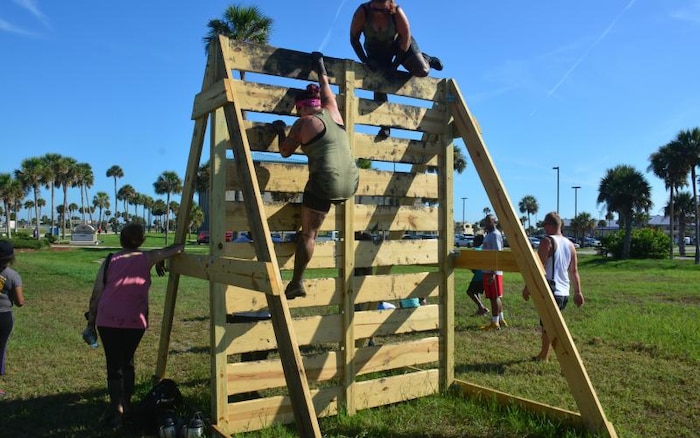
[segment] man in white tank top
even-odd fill
[[[584,304],[584,298],[581,291],[580,278],[578,270],[577,254],[573,243],[561,234],[562,220],[556,212],[550,212],[544,217],[543,227],[548,236],[540,241],[538,255],[545,268],[546,277],[560,311],[563,311],[567,304],[570,293],[570,289],[573,285],[574,293],[574,302],[578,308]],[[542,326],[542,344],[540,353],[532,359],[544,362],[548,360],[551,342],[546,332]],[[529,300],[530,294],[526,286],[522,291],[524,300]]]

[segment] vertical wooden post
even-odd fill
[[[356,291],[354,277],[355,255],[354,221],[355,199],[352,197],[344,203],[343,212],[343,234],[344,238],[343,245],[343,265],[342,269],[343,275],[343,323],[345,332],[343,353],[344,357],[343,384],[345,391],[345,407],[348,414],[353,415],[356,411],[356,403],[354,395],[355,381],[355,355],[356,351],[354,325],[354,306]],[[347,59],[344,63],[344,70],[343,81],[340,85],[340,90],[344,95],[343,118],[349,140],[350,150],[354,152],[354,128],[357,103],[355,98],[354,89],[355,74],[354,69],[354,63]]]
[[[226,371],[227,359],[226,346],[226,295],[227,285],[214,282],[210,282],[210,292],[209,296],[210,308],[210,363],[212,380],[211,414],[217,425],[225,430],[228,429],[228,397]],[[210,145],[210,180],[209,189],[210,193],[209,206],[210,256],[218,257],[223,255],[226,234],[225,215],[216,213],[225,211],[226,163],[226,153],[229,143],[229,136],[224,111],[220,108],[212,115]]]
[[[454,285],[454,261],[451,253],[453,248],[454,236],[454,227],[453,223],[454,213],[454,151],[450,121],[452,116],[445,108],[444,123],[444,131],[440,136],[440,141],[442,148],[438,160],[438,190],[440,202],[439,215],[439,223],[442,230],[438,246],[441,277],[439,289],[440,315],[440,343],[441,341],[439,368],[440,375],[439,379],[441,391],[445,391],[454,382],[454,316],[455,312]],[[438,101],[445,107],[447,80],[441,82]]]

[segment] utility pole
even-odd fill
[[[556,212],[559,213],[559,188],[560,186],[559,182],[560,170],[559,166],[555,166],[551,168],[556,171],[557,176],[556,193]]]
[[[577,216],[577,197],[578,189],[582,188],[580,187],[582,186],[572,186],[572,190],[573,188],[575,192],[575,209],[574,220]]]
[[[464,232],[465,218],[465,201],[469,198],[467,197],[461,197],[463,206],[462,211],[462,228]]]

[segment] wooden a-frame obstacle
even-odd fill
[[[532,250],[476,125],[455,82],[449,79],[415,78],[400,73],[387,80],[352,61],[325,58],[331,82],[338,88],[337,96],[355,157],[412,165],[411,171],[361,170],[357,196],[330,211],[322,229],[340,231],[341,241],[319,242],[309,268],[333,268],[338,275],[305,280],[308,296],[287,302],[280,270],[292,269],[294,244],[272,242],[271,231],[297,230],[301,208],[297,202],[272,202],[264,200],[263,193],[300,193],[308,177],[305,163],[254,162],[252,151],[278,152],[277,140],[266,123],[249,122],[243,114],[290,115],[299,89],[270,84],[271,77],[316,81],[308,54],[219,38],[211,44],[201,93],[196,96],[192,116],[195,122],[176,232],[176,242],[185,242],[187,217],[193,202],[196,175],[202,154],[206,129],[210,123],[209,254],[202,256],[185,253],[171,260],[156,376],[165,376],[179,280],[181,274],[210,281],[211,415],[217,435],[264,428],[274,422],[295,422],[301,437],[321,437],[317,417],[336,414],[342,407],[350,416],[359,410],[426,396],[456,386],[466,394],[488,395],[580,425],[591,431],[616,437],[615,429],[606,418],[576,348],[545,281],[543,270]],[[486,268],[520,272],[532,294],[580,413],[568,411],[456,380],[454,374],[454,268]],[[510,243],[511,251],[453,253],[453,139],[461,136]],[[405,231],[439,231],[439,239],[411,240],[355,241],[354,232],[380,229],[394,236]],[[420,133],[417,140],[394,138],[379,141],[372,135],[354,132],[357,125],[387,126]],[[357,304],[431,296],[428,306],[387,310],[355,310]],[[232,313],[258,311],[268,307],[272,319],[253,323],[232,323],[227,319]],[[369,89],[414,99],[405,104],[373,102]],[[226,230],[250,230],[255,238],[253,244],[225,242]],[[274,350],[267,360],[238,361],[238,354]],[[233,70],[254,74],[256,82],[234,79]],[[357,267],[374,267],[373,275],[359,277],[352,274]],[[227,201],[226,192],[243,191],[243,202]],[[379,336],[381,345],[367,347],[366,338]],[[392,266],[411,265],[411,271],[392,272]],[[424,199],[437,200],[439,207],[423,205]],[[437,173],[426,172],[427,165],[440,169]]]

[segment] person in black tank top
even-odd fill
[[[407,17],[401,8],[392,0],[373,0],[360,5],[354,13],[350,28],[350,42],[360,61],[366,64],[372,71],[381,71],[388,75],[402,65],[411,74],[418,77],[424,77],[428,75],[431,68],[439,71],[443,69],[443,65],[439,58],[430,56],[421,52],[415,39],[412,35]],[[386,102],[387,98],[385,93],[375,92],[375,101]],[[382,127],[379,137],[388,137],[390,133],[389,127]],[[364,35],[364,45],[360,41],[360,35]]]

